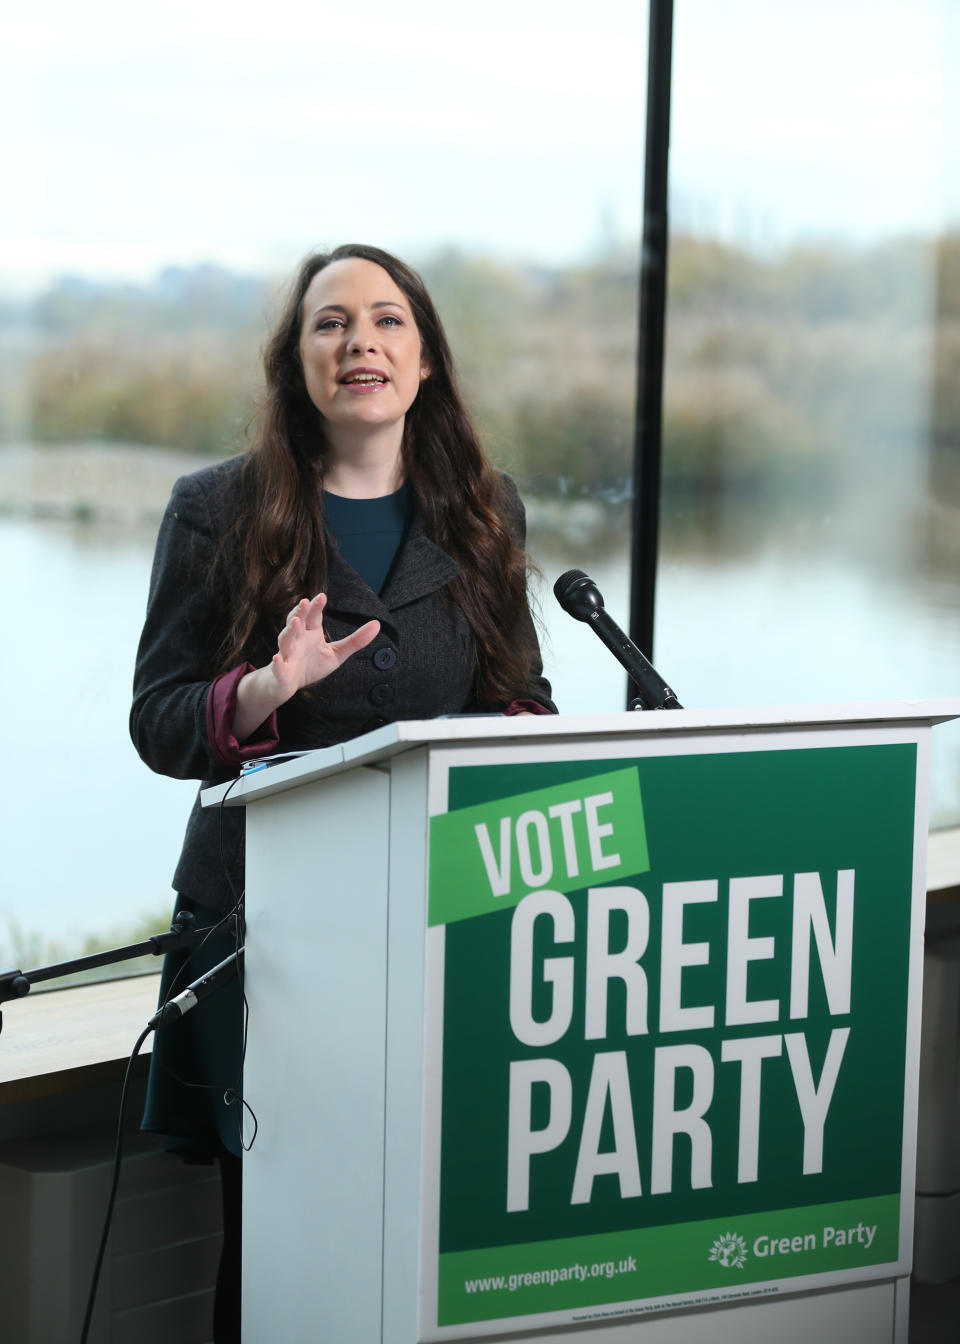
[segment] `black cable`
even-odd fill
[[[224,808],[231,791],[244,777],[242,769],[240,774],[229,784],[218,804],[218,839],[220,859],[229,888],[234,899],[234,909],[242,904],[244,894],[243,890],[238,897],[234,886],[224,850],[223,824]]]
[[[80,1344],[86,1344],[93,1313],[101,1270],[109,1235],[121,1168],[125,1114],[128,1091],[134,1063],[144,1042],[154,1028],[147,1025],[137,1040],[130,1057],[123,1084],[120,1103],[112,1180],[101,1238],[94,1267],[80,1340]]]
[[[238,1124],[240,1146],[245,1151],[250,1151],[256,1138],[258,1130],[258,1120],[252,1108],[242,1095],[242,1077],[246,1051],[249,1010],[249,1005],[245,994],[243,973],[238,964],[238,978],[240,982],[243,1007],[243,1019],[240,1070],[240,1076],[232,1086],[227,1086],[223,1093],[224,1103],[229,1106],[239,1102],[242,1107]],[[199,951],[213,934],[217,932],[232,915],[237,914],[237,923],[235,929],[235,948],[238,953],[245,945],[245,934],[242,922],[243,893],[241,893],[239,904],[206,932],[206,936],[199,943],[196,950]],[[157,1056],[154,1061],[170,1077],[183,1087],[207,1091],[218,1091],[224,1086],[222,1082],[203,1082],[186,1079]],[[243,1141],[242,1109],[249,1111],[254,1127],[253,1135],[248,1144]],[[187,959],[171,982],[161,1008],[171,1001],[178,983],[187,967]]]
[[[259,1126],[255,1113],[242,1094],[243,1075],[248,1037],[249,1005],[246,995],[244,973],[238,969],[243,1008],[243,1018],[240,1069],[240,1075],[234,1086],[225,1090],[223,1096],[224,1103],[229,1106],[239,1102],[238,1119],[238,1140],[241,1148],[245,1153],[251,1150],[256,1139]],[[231,791],[244,776],[242,771],[224,792],[218,807],[218,835],[220,859],[228,885],[235,901],[232,913],[236,914],[236,943],[237,949],[245,945],[244,907],[245,899],[245,886],[237,896],[224,849],[223,824],[224,806]],[[243,1126],[243,1109],[249,1111],[255,1129],[249,1143],[244,1143]]]
[[[162,1009],[174,996],[180,982],[189,966],[189,960],[193,950],[201,951],[206,944],[231,918],[236,910],[232,909],[215,924],[204,930],[203,937],[198,940],[194,948],[188,947],[183,948],[184,956],[183,963],[172,979],[163,1002],[157,1006]]]
[[[224,1094],[224,1101],[228,1106],[239,1102],[241,1108],[238,1112],[238,1139],[243,1152],[249,1152],[252,1148],[257,1136],[259,1126],[255,1112],[243,1096],[242,1091],[243,1076],[247,1044],[249,1015],[249,1006],[245,991],[244,976],[240,974],[240,984],[243,1006],[243,1023],[240,1068],[240,1076],[234,1088],[227,1089]],[[248,1111],[252,1119],[254,1127],[249,1143],[244,1143],[243,1126],[243,1109]]]

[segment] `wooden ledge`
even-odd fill
[[[3,1029],[0,1038],[0,1105],[29,1100],[122,1079],[137,1038],[156,1009],[160,976],[156,973],[37,993],[35,989],[23,999],[2,1005]],[[152,1033],[141,1048],[142,1062],[137,1060],[137,1074],[144,1073],[153,1038]]]

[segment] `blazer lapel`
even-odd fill
[[[332,613],[357,619],[358,624],[374,618],[393,626],[392,612],[441,588],[460,572],[457,562],[426,536],[421,514],[417,510],[411,519],[407,533],[395,560],[382,595],[378,596],[342,556],[331,533],[327,529],[328,594]]]
[[[382,595],[382,601],[391,610],[395,610],[440,589],[459,574],[461,568],[454,559],[426,536],[422,516],[418,509],[411,518],[407,535],[395,560]]]

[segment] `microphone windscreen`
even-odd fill
[[[558,601],[565,611],[574,618],[585,622],[594,619],[603,608],[603,599],[595,583],[582,570],[572,569],[561,575],[554,586],[554,592]]]
[[[588,577],[583,570],[571,569],[561,575],[556,581],[553,589],[555,597],[562,606],[564,605],[564,598],[569,588],[575,583]]]

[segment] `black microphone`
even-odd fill
[[[554,593],[559,603],[568,614],[590,626],[627,671],[639,692],[639,704],[633,703],[630,708],[657,709],[678,709],[682,708],[674,692],[659,675],[641,651],[609,616],[604,607],[603,598],[594,582],[581,570],[574,569],[563,573],[554,584]]]
[[[200,1002],[218,989],[235,975],[239,974],[240,961],[243,957],[244,948],[240,947],[237,951],[219,963],[204,975],[191,983],[186,989],[162,1006],[148,1023],[148,1027],[155,1028],[163,1024],[177,1020],[193,1009]]]

